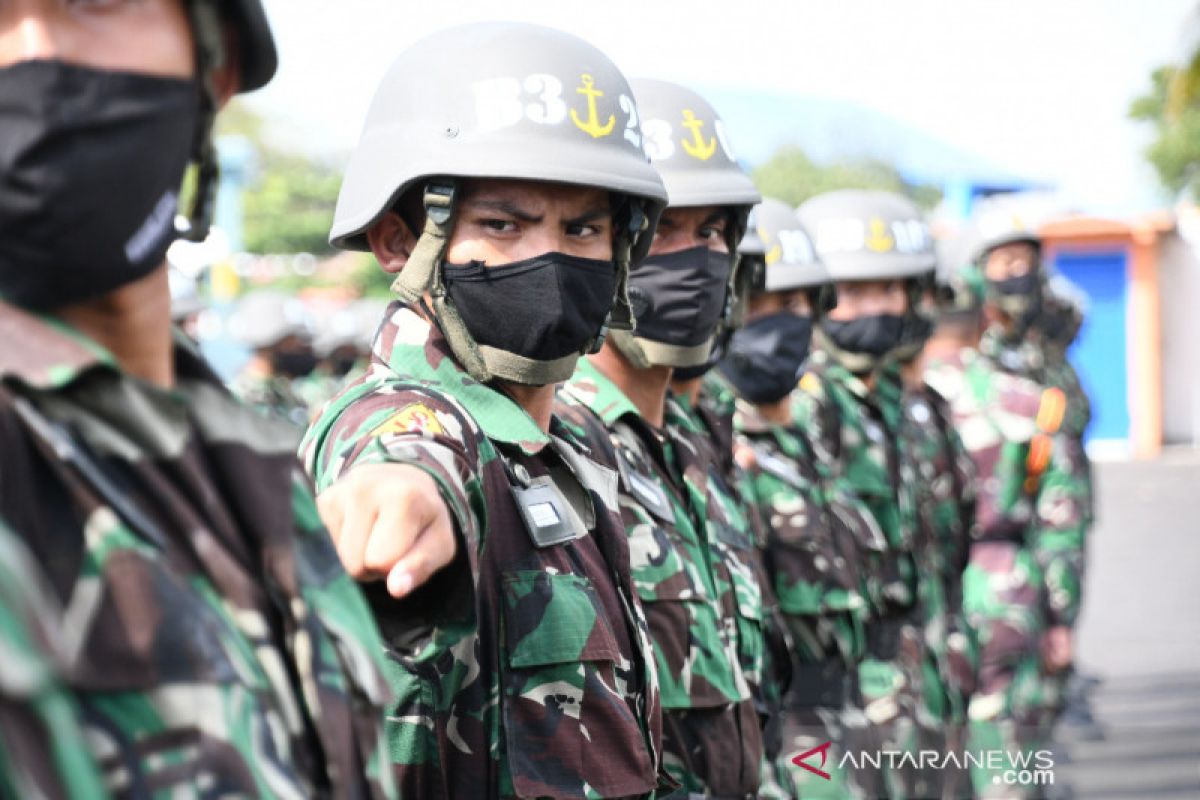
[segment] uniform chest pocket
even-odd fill
[[[270,647],[267,621],[244,612],[240,625],[224,612],[213,588],[175,572],[167,561],[136,546],[107,551],[99,573],[86,564],[68,603],[68,619],[83,620],[69,667],[69,680],[87,719],[88,738],[96,752],[107,752],[104,778],[110,789],[120,788],[130,795],[191,787],[206,779],[233,795],[252,796],[260,794],[253,767],[257,752],[290,752],[298,713],[294,695],[269,681],[255,647]],[[250,715],[264,720],[255,742],[225,741],[215,730],[235,731]],[[281,780],[296,779],[295,788],[300,791],[305,784],[296,776],[281,772]],[[262,629],[261,642],[245,632]]]
[[[689,552],[688,546],[677,531],[652,523],[639,523],[628,529],[628,541],[632,576],[638,596],[645,602],[708,600],[708,593],[703,582],[696,573],[698,566]]]
[[[172,683],[244,683],[251,679],[253,652],[241,636],[230,636],[232,625],[205,596],[207,591],[192,585],[152,557],[133,549],[120,549],[106,555],[100,573],[80,576],[66,609],[70,618],[84,621],[70,671],[72,684],[82,691],[135,691]]]
[[[642,698],[628,693],[636,685],[631,654],[622,653],[611,626],[625,624],[623,619],[609,620],[594,585],[586,576],[535,571],[505,572],[502,577],[505,660],[502,677],[502,705],[505,749],[514,791],[521,797],[582,798],[591,790],[608,797],[648,793],[656,783],[638,709]]]

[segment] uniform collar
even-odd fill
[[[373,346],[373,360],[380,362],[402,380],[418,382],[452,397],[465,409],[488,438],[520,447],[527,454],[537,453],[550,442],[550,438],[524,409],[504,393],[473,379],[458,363],[440,330],[407,306],[395,301],[389,308]]]
[[[116,359],[109,351],[69,325],[53,317],[24,310],[0,300],[0,340],[6,343],[0,350],[0,377],[15,378],[32,387],[44,390],[53,390],[65,387],[86,371],[98,367],[118,369]]]
[[[581,358],[572,377],[562,390],[576,400],[589,407],[609,426],[624,417],[631,415],[641,420],[640,412],[633,403],[614,382],[607,377],[586,358]]]
[[[63,389],[93,370],[106,370],[125,375],[115,357],[110,351],[71,325],[51,315],[27,311],[0,300],[0,341],[14,344],[0,348],[0,378],[14,378],[34,389],[48,391]],[[219,380],[191,342],[177,329],[172,329],[176,378],[196,378],[215,382]]]

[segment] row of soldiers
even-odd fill
[[[0,113],[19,135],[0,152],[0,608],[0,795],[61,797],[125,796],[701,798],[1002,796],[1025,790],[926,759],[973,747],[1027,754],[1046,740],[1070,657],[1090,499],[1069,370],[1045,341],[1070,339],[1052,320],[1035,235],[1011,232],[981,244],[975,266],[938,282],[932,241],[913,204],[885,192],[830,192],[793,209],[760,196],[737,162],[722,120],[700,95],[670,82],[628,80],[605,54],[576,37],[529,24],[475,24],[432,35],[402,53],[383,78],[342,184],[330,241],[370,253],[396,281],[367,363],[308,426],[297,469],[289,423],[267,420],[232,397],[182,333],[172,332],[164,251],[175,233],[164,214],[190,161],[198,165],[188,236],[202,238],[213,185],[212,116],[234,91],[262,86],[275,70],[275,50],[258,1],[158,0],[61,8],[29,0],[16,27],[0,12]],[[84,237],[42,235],[66,218],[87,226]],[[882,751],[910,757],[884,767],[861,756]]]

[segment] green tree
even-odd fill
[[[941,191],[935,186],[907,184],[893,165],[877,159],[840,160],[829,164],[818,164],[798,145],[786,145],[777,150],[768,160],[753,170],[753,178],[760,191],[766,196],[778,198],[792,205],[798,205],[813,196],[832,190],[850,188],[886,190],[906,194],[923,207],[932,208],[941,200]]]
[[[234,102],[221,114],[218,134],[240,134],[253,142],[258,153],[258,176],[243,194],[245,249],[257,254],[304,253],[323,255],[332,252],[327,240],[340,185],[340,169],[335,165],[287,150],[272,143],[266,135],[267,122],[245,104]]]
[[[1200,95],[1183,93],[1178,88],[1181,84],[1178,69],[1171,67],[1161,67],[1152,73],[1150,91],[1131,102],[1129,117],[1153,125],[1156,137],[1145,150],[1145,156],[1155,170],[1161,183],[1171,192],[1177,194],[1187,189],[1194,199],[1200,200],[1200,183],[1196,179],[1200,164]]]

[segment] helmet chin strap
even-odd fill
[[[223,65],[226,59],[221,19],[216,3],[209,0],[193,0],[186,4],[195,42],[197,78],[201,94],[194,145],[193,160],[196,165],[196,181],[190,206],[185,215],[187,223],[179,229],[180,237],[193,242],[201,242],[207,238],[212,224],[217,191],[219,187],[219,161],[213,134],[219,102],[215,85],[214,70]]]

